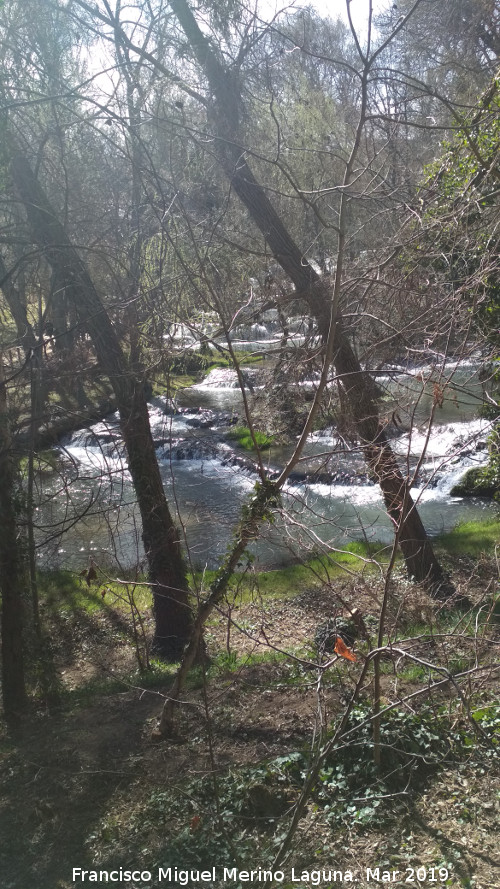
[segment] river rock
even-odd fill
[[[173,398],[167,397],[164,404],[163,411],[164,415],[169,416],[177,416],[182,414],[186,412],[186,409],[179,408],[178,406]]]
[[[217,449],[212,443],[204,441],[198,441],[182,439],[178,439],[166,444],[166,445],[159,455],[160,459],[185,460],[201,460],[214,459],[217,455]]]
[[[192,417],[186,418],[186,425],[195,428],[205,429],[212,428],[219,428],[234,425],[240,420],[237,414],[225,412],[217,412],[210,410],[200,410],[198,414]]]

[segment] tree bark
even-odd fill
[[[438,595],[448,587],[443,586],[445,578],[403,476],[380,421],[373,379],[361,367],[358,359],[342,327],[342,319],[337,317],[333,360],[337,376],[344,391],[351,415],[367,464],[380,486],[387,511],[396,528],[401,526],[399,542],[409,576],[428,585],[430,591]],[[330,307],[329,284],[315,272],[289,234],[262,188],[256,180],[244,159],[240,155],[238,165],[233,167],[232,186],[248,210],[254,222],[264,236],[274,256],[296,287],[295,297],[299,297],[305,301],[316,320],[321,338],[326,341],[330,324]],[[224,164],[227,173],[227,156],[234,153],[234,147],[225,145],[220,149],[224,154]]]
[[[6,266],[3,256],[0,253],[0,287],[3,292],[16,326],[19,343],[24,352],[26,357],[40,346],[34,330],[28,318],[27,312],[18,289],[14,286],[11,273]]]
[[[178,660],[191,633],[192,621],[185,565],[178,531],[173,521],[165,495],[156,457],[143,385],[131,372],[115,331],[85,264],[74,247],[25,157],[14,147],[11,160],[11,172],[15,186],[24,205],[34,240],[39,245],[66,295],[75,307],[81,322],[91,337],[100,366],[109,378],[116,397],[122,433],[128,456],[129,467],[141,515],[144,547],[149,567],[149,579],[153,586],[155,625],[154,647],[167,660]]]
[[[186,0],[170,0],[170,4],[208,81],[214,99],[209,112],[215,131],[214,151],[232,187],[248,211],[253,221],[267,242],[273,255],[295,286],[294,298],[303,298],[316,320],[321,338],[326,341],[331,322],[331,302],[328,283],[317,274],[295,242],[249,166],[239,142],[239,123],[241,103],[237,79],[219,60],[208,39],[203,35]],[[358,359],[342,327],[342,318],[337,316],[333,359],[337,376],[345,392],[351,415],[368,466],[380,485],[386,509],[395,526],[400,529],[399,541],[409,576],[427,585],[431,594],[448,596],[445,577],[436,557],[395,456],[387,440],[379,415],[373,380],[361,367]]]
[[[5,715],[10,718],[19,715],[26,703],[26,696],[24,672],[23,609],[22,563],[15,500],[15,478],[12,458],[10,426],[8,417],[7,400],[2,359],[0,354],[0,588],[2,600],[1,621],[2,656],[2,696]]]
[[[33,511],[34,459],[36,435],[41,422],[45,403],[45,390],[43,384],[43,350],[42,341],[38,341],[32,326],[29,321],[23,299],[19,290],[13,283],[12,276],[8,271],[2,256],[0,254],[0,285],[16,325],[19,342],[30,365],[30,387],[31,391],[30,408],[30,426],[28,436],[28,467],[26,491],[26,513],[27,541],[34,628],[38,639],[41,640],[41,627],[37,579]]]

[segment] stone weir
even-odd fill
[[[258,463],[250,452],[246,452],[239,448],[228,435],[230,428],[240,422],[239,416],[233,412],[200,409],[195,412],[188,408],[180,408],[172,402],[167,402],[163,415],[172,419],[171,427],[166,435],[165,423],[162,429],[157,422],[154,426],[154,436],[159,459],[169,461],[202,460],[218,460],[223,467],[235,467],[248,474],[258,477],[259,471]],[[321,468],[310,467],[303,471],[293,470],[288,479],[288,484],[294,486],[317,484],[326,485],[362,485],[371,484],[369,477],[355,468],[351,470],[344,465],[331,471]],[[268,477],[273,480],[279,477],[282,467],[272,462],[268,467]],[[189,435],[175,435],[180,422],[193,432]]]

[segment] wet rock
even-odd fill
[[[205,429],[210,428],[215,425],[215,418],[212,411],[201,411],[197,416],[186,418],[186,425],[187,425],[193,428]]]
[[[322,484],[327,486],[338,485],[363,485],[372,483],[365,474],[340,470],[330,472],[325,471],[309,472],[293,471],[290,475],[288,480],[290,484],[294,485],[311,484]]]
[[[484,467],[474,467],[467,470],[459,482],[453,486],[450,492],[450,496],[455,497],[474,497],[493,498],[499,493],[500,487],[500,480],[496,472],[488,466]]]
[[[186,412],[186,409],[179,408],[176,403],[174,399],[168,397],[165,401],[163,412],[165,416],[177,416],[182,414]]]
[[[214,459],[217,455],[217,449],[211,442],[183,440],[185,439],[178,439],[170,442],[165,442],[166,445],[159,455],[160,459],[185,460],[201,460]]]
[[[226,412],[218,412],[210,410],[200,410],[197,415],[186,418],[186,425],[195,428],[205,429],[212,428],[220,428],[234,425],[240,420],[237,414]]]
[[[218,414],[215,425],[218,427],[221,427],[237,425],[239,423],[240,419],[238,414],[225,412]]]
[[[247,457],[230,452],[225,454],[224,458],[222,460],[222,466],[234,466],[252,474],[256,474],[259,472],[259,468],[256,462]],[[279,474],[279,470],[274,473],[269,473],[270,478],[276,478]]]

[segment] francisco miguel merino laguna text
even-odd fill
[[[285,881],[285,874],[282,870],[273,871],[260,868],[253,870],[239,870],[235,867],[219,867],[204,870],[196,869],[184,869],[176,867],[158,868],[156,872],[156,880],[160,883],[165,880],[176,882],[181,886],[206,883],[212,886],[218,879],[218,885],[222,882],[280,883]],[[365,869],[366,882],[384,885],[402,881],[406,884],[420,883],[428,879],[431,884],[443,884],[449,879],[449,872],[446,867],[422,866],[413,867],[407,866],[403,872],[396,870],[384,870],[379,867]],[[73,868],[72,875],[73,883],[127,883],[131,881],[149,884],[153,878],[152,872],[148,870],[127,870],[123,868],[112,870],[90,870],[79,868]],[[293,883],[309,883],[313,886],[319,886],[326,883],[353,883],[357,876],[350,870],[341,871],[329,869],[296,871],[293,866],[287,880]]]
[[[213,883],[218,880],[224,882],[246,882],[261,883],[284,882],[286,874],[280,870],[273,871],[260,868],[253,870],[239,870],[235,867],[214,867],[205,870],[197,869],[184,869],[176,867],[160,868],[154,873],[158,882],[173,881],[182,886],[207,883]],[[73,868],[72,875],[73,883],[122,883],[131,881],[149,883],[153,878],[152,872],[148,870],[118,868],[113,870],[90,870],[79,868]],[[293,867],[287,878],[293,882],[309,882],[316,887],[326,882],[353,883],[355,876],[351,870],[344,871],[327,869],[307,871],[296,871]]]

